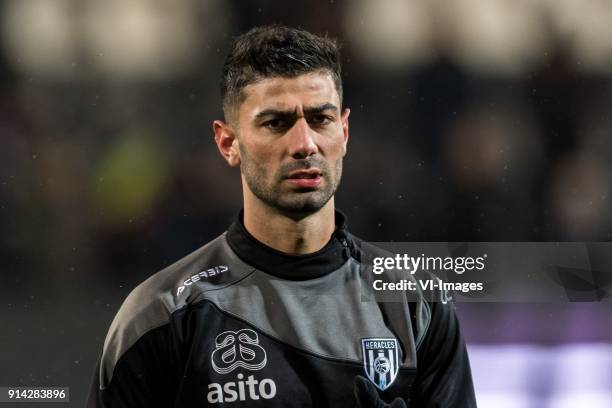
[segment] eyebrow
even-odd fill
[[[260,119],[266,116],[273,116],[290,117],[295,116],[297,110],[289,110],[269,109],[265,109],[255,115],[255,119]],[[305,116],[316,114],[329,110],[333,110],[337,111],[338,109],[334,104],[330,103],[326,103],[321,105],[312,107],[305,107],[304,112]]]

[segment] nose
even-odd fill
[[[306,120],[302,117],[297,120],[286,136],[289,138],[289,154],[296,159],[304,159],[318,152],[318,148],[315,142],[316,132],[313,131]]]

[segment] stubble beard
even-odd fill
[[[257,198],[270,207],[284,213],[300,216],[308,215],[319,211],[331,198],[335,193],[340,182],[342,171],[342,158],[340,158],[330,166],[323,159],[312,159],[296,160],[280,166],[276,173],[268,178],[265,168],[251,158],[245,148],[241,144],[240,148],[241,160],[240,168],[249,189]],[[284,181],[289,173],[296,170],[307,169],[315,166],[322,171],[322,187],[315,189],[294,189],[288,190]]]

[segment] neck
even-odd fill
[[[296,219],[287,214],[282,213],[262,203],[253,203],[245,200],[244,213],[244,225],[247,231],[260,242],[279,251],[290,254],[306,254],[315,252],[321,249],[326,245],[334,231],[335,226],[334,202],[332,197],[321,209],[314,213]]]

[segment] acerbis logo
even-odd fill
[[[227,331],[220,334],[215,338],[215,345],[216,349],[212,352],[211,359],[213,368],[217,373],[226,374],[240,367],[253,371],[262,369],[267,361],[266,351],[259,345],[259,341],[257,333],[253,330],[249,329],[243,329],[235,332],[231,331]]]
[[[250,329],[242,329],[237,331],[225,331],[215,337],[215,349],[211,355],[211,364],[214,371],[220,374],[227,374],[239,368],[254,371],[261,370],[267,364],[267,353],[260,345],[257,333]],[[267,378],[260,381],[250,374],[244,382],[244,374],[238,373],[235,381],[227,382],[223,384],[215,383],[209,384],[207,397],[208,403],[218,403],[250,400],[271,399],[276,396],[276,383],[271,379]]]
[[[229,267],[225,265],[220,265],[201,271],[185,280],[177,289],[176,295],[177,297],[184,291],[186,287],[204,278],[209,278],[223,273],[228,271]]]

